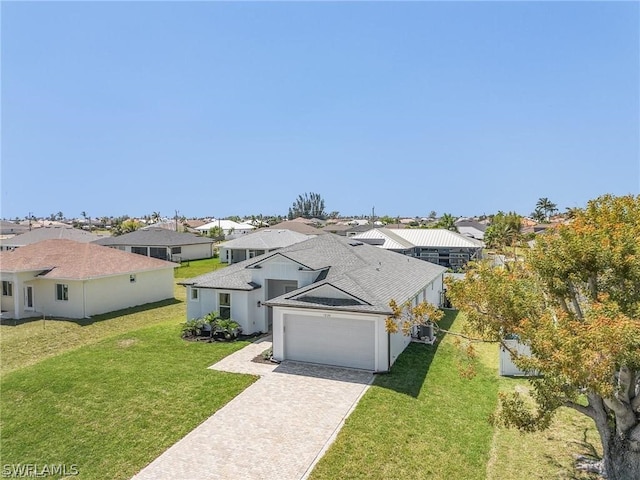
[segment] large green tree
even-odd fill
[[[593,419],[602,443],[604,457],[597,462],[587,462],[580,466],[605,474],[609,480],[640,480],[640,196],[617,197],[605,195],[588,203],[587,207],[576,211],[573,223],[538,236],[535,245],[522,261],[507,262],[506,267],[496,268],[484,263],[471,264],[464,280],[448,282],[448,295],[455,307],[466,313],[468,332],[487,340],[502,342],[506,335],[515,335],[531,349],[531,356],[519,356],[513,351],[514,363],[525,371],[538,372],[540,376],[531,378],[534,408],[530,410],[516,392],[501,397],[501,413],[496,418],[506,425],[529,431],[546,428],[558,407],[569,407]]]
[[[491,248],[502,248],[515,245],[521,239],[522,221],[522,217],[514,212],[505,213],[499,211],[493,218],[491,224],[486,230],[484,236],[484,241],[487,246]]]

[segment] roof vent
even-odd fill
[[[350,244],[348,245],[355,246],[353,247],[363,245],[363,242],[353,241],[348,243]]]

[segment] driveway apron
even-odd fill
[[[252,362],[253,358],[272,346],[267,339],[256,342],[229,356],[210,368],[219,370],[262,375],[258,380],[133,477],[133,480],[162,479],[201,480],[209,479],[246,480],[276,479],[281,480],[295,480],[306,478],[317,461],[334,439],[344,422],[372,381],[372,374],[368,372],[286,361],[279,365],[270,365]]]

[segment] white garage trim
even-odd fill
[[[370,370],[375,370],[375,325],[374,321],[336,317],[300,316],[301,315],[284,315],[284,351],[286,359],[315,363]]]
[[[273,355],[276,360],[292,360],[362,369],[373,371],[388,371],[387,353],[386,344],[388,337],[384,329],[384,321],[378,315],[367,315],[343,312],[286,308],[274,307],[273,326]]]

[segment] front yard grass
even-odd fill
[[[87,319],[76,320],[62,319],[44,319],[4,320],[0,326],[0,373],[4,374],[22,367],[34,364],[42,360],[79,347],[93,344],[105,338],[173,319],[176,324],[185,321],[184,287],[176,286],[174,290],[176,298],[97,316]]]
[[[174,269],[174,277],[177,279],[183,279],[198,276],[224,267],[227,265],[220,262],[220,258],[208,258],[208,259],[185,261],[178,267]]]
[[[57,464],[76,465],[82,479],[128,479],[251,384],[256,377],[207,370],[208,366],[225,356],[245,346],[247,342],[209,343],[186,342],[180,338],[179,327],[174,319],[161,324],[101,340],[93,345],[67,352],[4,375],[1,384],[0,413],[2,437],[1,450],[1,464]]]

